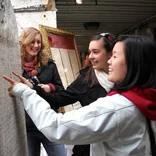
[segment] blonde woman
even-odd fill
[[[31,27],[28,27],[30,28],[27,28],[21,33],[20,38],[20,47],[21,57],[22,73],[23,77],[24,77],[30,81],[34,86],[37,86],[41,88],[42,92],[45,96],[49,94],[49,93],[53,93],[64,89],[55,63],[50,59],[48,59],[47,54],[43,52],[44,46],[42,40],[42,36],[40,32],[40,31],[35,28]],[[26,122],[27,136],[28,144],[29,156],[39,156],[40,154],[40,147],[41,143],[42,143],[48,155],[49,156],[65,156],[65,150],[64,145],[59,143],[51,142],[39,131],[38,130],[26,112]]]

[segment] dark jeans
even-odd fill
[[[41,149],[40,147],[41,143],[42,143],[48,155],[49,156],[66,156],[65,149],[64,145],[59,143],[54,142],[50,142],[41,132],[37,130],[38,131],[32,131],[34,130],[30,131],[31,130],[27,131],[28,146],[29,156],[40,156],[40,149]]]

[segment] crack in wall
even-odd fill
[[[5,12],[5,9],[4,0],[1,0],[0,5],[0,13],[1,11],[0,16],[0,23],[4,23],[4,14],[1,12]]]

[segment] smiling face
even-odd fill
[[[36,55],[37,57],[38,52],[39,53],[41,49],[41,41],[42,43],[41,35],[40,34],[36,34],[36,35],[32,41],[32,42],[27,45],[26,44],[25,50],[26,48],[26,52],[25,57],[30,59],[31,57],[33,59]]]
[[[89,59],[93,67],[93,69],[99,70],[103,70],[104,72],[108,73],[108,64],[107,62],[111,55],[111,53],[108,53],[104,47],[104,44],[102,39],[98,40],[94,40],[90,42],[89,47]]]
[[[114,47],[113,49],[113,53],[111,58],[108,60],[109,68],[109,73],[108,80],[117,84],[123,81],[126,75],[127,71],[127,67],[125,55],[124,44],[123,42],[117,42]]]

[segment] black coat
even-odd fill
[[[40,87],[36,86],[34,86],[34,88],[40,96],[44,98],[49,104],[50,102],[51,108],[53,108],[54,109],[71,104],[77,102],[78,100],[81,104],[83,106],[87,105],[93,102],[99,98],[102,97],[106,96],[107,92],[106,91],[101,85],[95,86],[91,88],[87,87],[83,82],[86,72],[88,71],[90,67],[86,67],[88,68],[85,68],[80,71],[80,75],[78,76],[76,80],[75,80],[68,86],[66,90],[62,90],[58,92],[53,94],[54,93],[44,94]]]
[[[55,92],[57,92],[61,90],[64,90],[64,88],[59,74],[58,71],[56,64],[54,63],[52,59],[49,59],[48,61],[48,65],[41,65],[38,69],[38,73],[37,78],[39,79],[40,83],[45,84],[51,83],[54,84],[56,89]],[[22,74],[26,79],[30,79],[30,78],[26,72],[26,71],[23,70]],[[43,91],[45,95],[47,93],[43,90],[42,93]]]
[[[57,92],[63,90],[64,90],[64,88],[60,77],[55,63],[54,64],[53,60],[49,59],[47,65],[41,65],[38,69],[38,73],[37,77],[40,82],[40,83],[44,84],[53,83],[51,84],[55,85],[56,90],[54,91]],[[37,129],[30,117],[29,117],[27,113],[26,114],[26,124],[27,130],[29,129],[33,130],[32,129],[38,130]],[[41,92],[40,96],[44,95],[48,95],[50,94],[46,92],[40,87],[38,85],[38,88],[40,88]],[[30,78],[26,72],[26,71],[23,70],[23,74],[22,72],[23,77],[27,78],[25,79],[30,79]]]

